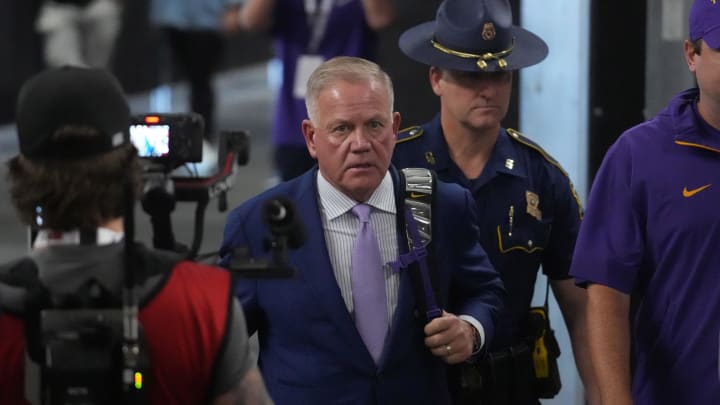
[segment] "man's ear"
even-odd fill
[[[312,123],[309,119],[304,119],[302,122],[301,127],[308,151],[312,158],[316,159],[317,157],[315,141],[314,137],[316,133],[314,127]]]
[[[689,70],[694,73],[695,71],[695,57],[697,57],[697,53],[695,51],[695,44],[687,39],[684,42],[684,54]]]
[[[430,66],[428,75],[430,84],[433,91],[437,96],[441,96],[440,80],[442,77],[442,70],[434,66]]]

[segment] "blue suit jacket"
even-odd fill
[[[238,279],[235,292],[243,304],[250,333],[258,330],[260,347],[259,362],[268,390],[277,404],[449,404],[444,362],[433,356],[424,344],[423,317],[418,315],[412,286],[407,272],[401,273],[398,302],[380,364],[376,365],[366,348],[344,303],[331,266],[321,222],[316,183],[317,168],[295,179],[277,186],[249,200],[231,212],[225,229],[221,252],[225,264],[229,263],[235,247],[247,247],[252,257],[267,259],[264,243],[271,235],[262,218],[263,203],[274,196],[282,195],[292,199],[307,231],[307,240],[301,248],[289,251],[288,260],[298,270],[293,277],[282,279]],[[472,315],[483,325],[487,341],[493,336],[495,318],[500,308],[504,293],[500,279],[479,244],[475,225],[476,205],[467,191],[456,185],[438,182],[436,204],[433,213],[433,238],[437,251],[441,304],[451,313]],[[398,229],[400,252],[408,250],[403,230]],[[404,199],[403,190],[396,190],[398,204]],[[397,174],[392,168],[393,180],[397,184]]]

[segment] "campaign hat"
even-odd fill
[[[424,64],[452,70],[493,72],[498,71],[511,71],[530,66],[541,62],[548,54],[547,44],[537,35],[512,23],[512,11],[508,0],[444,0],[438,8],[435,20],[420,24],[409,29],[402,34],[399,40],[399,45],[402,51],[411,58]]]

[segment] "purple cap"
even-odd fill
[[[702,38],[711,49],[720,49],[720,0],[695,0],[689,15],[689,40],[694,41]]]

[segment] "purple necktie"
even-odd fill
[[[352,208],[352,212],[360,219],[360,227],[353,250],[351,276],[355,323],[358,331],[377,365],[381,355],[387,330],[387,313],[384,271],[380,252],[376,236],[369,221],[371,206],[364,204],[359,204]]]

